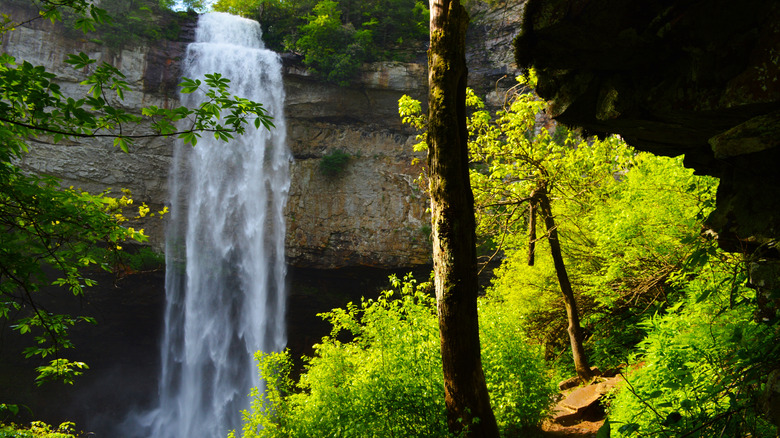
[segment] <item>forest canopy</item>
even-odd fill
[[[345,85],[353,78],[362,63],[383,60],[407,60],[424,51],[424,44],[428,37],[428,14],[427,3],[420,0],[319,0],[219,0],[212,6],[215,11],[227,12],[258,20],[261,24],[265,44],[273,50],[300,53],[305,65],[328,81]]]

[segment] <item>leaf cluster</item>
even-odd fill
[[[0,424],[0,438],[76,438],[75,424],[71,422],[65,422],[56,427],[50,425],[40,421],[34,421],[27,427],[11,424]]]
[[[428,283],[417,284],[410,276],[402,280],[391,276],[392,289],[384,292],[376,299],[364,299],[359,305],[351,304],[321,315],[332,325],[332,333],[315,346],[315,356],[306,359],[305,371],[297,384],[289,379],[291,363],[288,353],[258,354],[261,373],[267,384],[264,396],[256,389],[251,409],[244,413],[243,437],[366,436],[380,437],[403,436],[417,437],[448,436],[435,304]],[[539,351],[526,346],[516,320],[502,311],[502,307],[486,302],[480,306],[481,319],[490,321],[482,330],[484,368],[497,416],[507,435],[521,428],[536,425],[546,412],[552,392]]]

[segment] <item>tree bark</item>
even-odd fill
[[[590,380],[593,376],[583,346],[583,335],[574,294],[563,259],[556,226],[546,188],[540,187],[535,191],[533,196],[538,202],[540,213],[544,219],[548,235],[548,240],[558,280],[564,300],[568,322],[568,332],[576,371],[578,376],[584,381]]]
[[[528,266],[534,266],[535,260],[536,227],[536,212],[537,208],[533,193],[529,202],[529,213],[528,236],[528,258],[527,262]]]
[[[430,193],[432,210],[433,256],[448,425],[451,432],[456,434],[466,429],[469,437],[498,437],[498,430],[491,407],[481,364],[477,309],[477,296],[478,292],[474,202],[469,180],[465,97],[467,72],[465,57],[465,33],[469,18],[465,9],[458,0],[430,0],[430,48],[428,52],[429,72],[428,155]]]

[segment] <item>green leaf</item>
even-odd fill
[[[124,137],[116,137],[113,142],[114,146],[118,146],[123,152],[128,153],[129,153],[129,149],[127,139]]]
[[[96,62],[96,60],[90,59],[89,56],[82,52],[76,55],[72,54],[68,54],[65,62],[73,66],[73,68],[80,69],[85,67]]]
[[[184,77],[179,85],[181,87],[180,92],[185,94],[189,94],[195,92],[199,88],[201,84],[201,80],[194,80]]]
[[[626,435],[631,435],[635,433],[639,430],[639,425],[636,423],[628,423],[619,427],[618,430],[621,434]]]
[[[682,420],[682,415],[678,412],[675,411],[668,414],[666,418],[662,423],[662,425],[669,427],[678,423]]]
[[[698,304],[704,301],[711,295],[714,290],[713,288],[706,288],[706,289],[701,292],[694,303]]]
[[[14,404],[7,404],[3,403],[1,404],[0,405],[0,412],[8,412],[12,415],[10,416],[15,416],[18,414],[19,410],[19,406]]]
[[[596,438],[610,438],[611,428],[610,424],[609,419],[605,419],[604,423],[599,429],[595,437]]]

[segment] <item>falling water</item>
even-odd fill
[[[166,246],[166,307],[158,408],[144,416],[144,436],[156,438],[224,438],[230,429],[240,429],[240,411],[247,408],[250,388],[261,385],[252,355],[258,350],[277,351],[285,345],[284,314],[284,206],[289,186],[288,171],[290,156],[286,147],[283,114],[283,92],[280,60],[274,52],[264,49],[257,22],[222,13],[208,13],[199,18],[195,42],[188,46],[184,70],[185,77],[204,79],[204,74],[218,72],[230,79],[231,93],[262,103],[273,117],[276,127],[271,130],[248,128],[246,134],[226,144],[205,133],[195,146],[177,145],[171,179],[172,206]],[[182,95],[185,106],[194,107],[202,101],[203,95]]]

